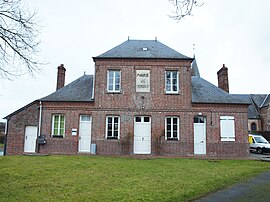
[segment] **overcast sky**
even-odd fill
[[[66,85],[84,74],[94,74],[94,64],[92,58],[101,54],[127,40],[129,35],[131,39],[154,40],[156,36],[159,41],[187,56],[193,57],[193,44],[195,44],[195,53],[198,66],[202,77],[214,84],[217,85],[217,77],[216,73],[224,64],[228,67],[229,77],[230,93],[247,94],[266,94],[270,92],[269,84],[270,74],[269,62],[270,48],[269,42],[270,38],[270,0],[204,0],[204,6],[193,9],[193,16],[185,18],[178,23],[168,17],[173,9],[168,0],[49,0],[25,0],[30,9],[36,8],[42,28],[40,37],[41,43],[39,56],[48,62],[41,74],[36,74],[34,78],[25,75],[12,81],[0,80],[0,119],[35,100],[43,97],[55,91],[57,66],[63,63],[66,69]]]

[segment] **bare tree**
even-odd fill
[[[192,15],[191,13],[194,7],[195,6],[199,7],[203,5],[204,4],[202,0],[169,0],[170,3],[173,4],[173,5],[175,9],[173,12],[173,15],[170,15],[171,18],[178,21],[185,17],[185,16],[189,16]]]
[[[33,75],[33,73],[39,71],[39,65],[42,64],[38,61],[37,56],[39,42],[37,38],[39,34],[38,27],[36,20],[36,12],[32,13],[25,8],[25,4],[20,0],[0,0],[0,77],[10,79],[15,76],[19,76],[25,74],[29,74]]]

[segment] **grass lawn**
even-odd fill
[[[264,171],[270,170],[270,164],[266,162],[246,160],[222,160],[218,161],[174,158],[138,159],[123,157],[80,156],[59,156],[10,156],[0,157],[0,201],[109,201],[184,201],[191,200],[205,194],[228,186],[256,175]]]

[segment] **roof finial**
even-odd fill
[[[193,44],[193,58],[195,58],[195,44]]]
[[[130,36],[128,36],[128,42],[130,40]]]
[[[155,41],[157,41],[157,36],[155,36]]]

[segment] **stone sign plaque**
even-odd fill
[[[136,92],[150,92],[150,70],[136,70]]]

